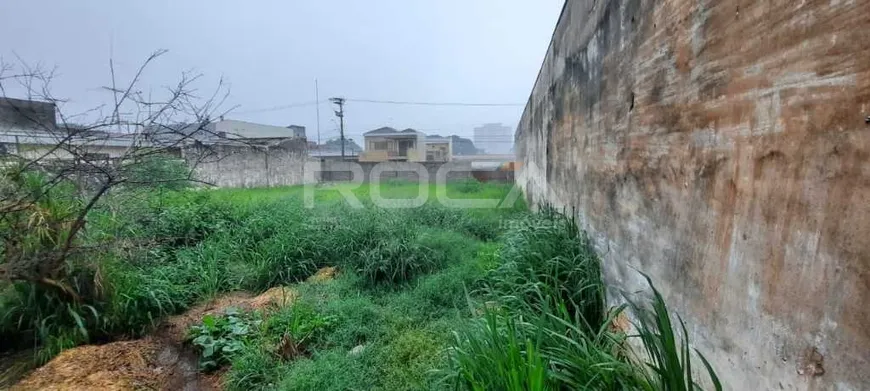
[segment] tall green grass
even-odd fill
[[[701,385],[692,370],[692,355],[687,331],[683,320],[678,317],[680,329],[676,329],[672,323],[670,313],[660,292],[653,286],[650,278],[644,275],[652,290],[653,296],[651,307],[634,304],[638,318],[637,326],[639,337],[642,341],[651,372],[647,374],[649,381],[655,389],[672,391],[693,390],[700,389]],[[713,388],[718,391],[722,389],[721,383],[714,369],[701,352],[696,350],[698,356]]]
[[[99,250],[70,258],[69,284],[85,299],[80,304],[25,282],[0,285],[0,351],[35,347],[42,363],[64,349],[84,343],[141,335],[147,332],[165,316],[180,312],[194,304],[232,290],[262,291],[270,287],[302,281],[322,266],[336,266],[359,274],[358,286],[372,288],[413,283],[416,279],[448,265],[459,247],[438,239],[438,231],[495,238],[498,227],[490,221],[484,224],[469,218],[460,210],[450,210],[431,205],[414,210],[351,209],[337,198],[323,197],[315,209],[305,209],[301,197],[301,187],[284,189],[220,190],[216,191],[131,188],[112,193],[91,213],[83,244]],[[409,185],[397,184],[386,186],[385,191],[401,193]],[[483,190],[493,193],[488,185]]]
[[[199,302],[236,290],[260,292],[274,286],[295,284],[301,295],[300,304],[273,315],[241,350],[232,355],[225,380],[228,389],[477,389],[526,390],[589,389],[691,390],[704,382],[694,377],[686,327],[675,327],[661,294],[654,290],[653,302],[629,307],[637,317],[637,336],[610,329],[611,320],[623,310],[606,308],[598,259],[589,242],[573,221],[548,208],[537,214],[526,213],[524,204],[505,209],[459,210],[431,203],[412,209],[351,208],[332,190],[318,190],[315,209],[304,207],[301,188],[203,191],[162,189],[113,194],[90,217],[86,240],[96,243],[118,238],[97,257],[74,258],[68,283],[85,296],[85,303],[73,303],[29,284],[8,284],[0,289],[0,337],[5,351],[36,347],[38,362],[45,362],[62,350],[81,344],[146,334],[166,316],[178,313]],[[275,353],[283,335],[300,329],[304,317],[330,320],[320,331],[305,337],[305,354],[291,361]],[[454,197],[504,198],[510,187],[470,182],[451,185],[447,192]],[[322,266],[338,266],[340,277],[326,284],[302,282]],[[382,190],[395,197],[414,197],[417,184],[390,183]],[[714,370],[698,352],[711,384],[720,389]],[[635,337],[646,351],[633,354],[627,342]],[[370,190],[364,185],[353,192],[364,197]]]
[[[560,309],[566,311],[566,316],[579,319],[588,332],[594,332],[605,320],[604,288],[600,278],[600,263],[588,240],[578,229],[573,221],[551,210],[546,210],[541,214],[514,221],[512,229],[506,234],[500,255],[501,265],[487,276],[486,289],[488,294],[512,310],[527,313],[535,313],[548,309]]]
[[[574,222],[549,209],[540,214],[514,223],[500,252],[501,264],[484,279],[483,297],[488,299],[483,319],[456,333],[450,353],[450,367],[444,380],[455,388],[475,390],[497,389],[504,390],[618,390],[629,389],[652,390],[694,390],[700,388],[700,381],[693,377],[688,335],[683,325],[681,335],[672,326],[668,310],[661,295],[653,286],[654,298],[650,306],[632,305],[633,312],[638,315],[638,334],[630,336],[610,327],[612,322],[626,307],[606,311],[598,259],[587,239],[578,231]],[[698,353],[714,388],[722,389],[713,369],[704,357]],[[644,354],[634,354],[627,342],[631,338],[638,338],[645,350]]]

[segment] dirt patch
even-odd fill
[[[12,388],[12,390],[122,390],[144,389],[148,390],[173,389],[212,389],[203,387],[197,382],[196,361],[195,356],[192,363],[182,354],[181,350],[164,341],[150,337],[138,340],[114,342],[109,344],[84,346],[64,351],[44,366],[40,367]]]
[[[320,283],[329,281],[334,279],[338,272],[337,267],[325,267],[320,269],[313,275],[308,278],[306,282],[311,282]]]
[[[275,287],[257,296],[242,292],[235,292],[193,307],[184,313],[168,318],[153,335],[137,340],[115,342],[103,345],[82,346],[64,351],[48,363],[34,371],[11,389],[14,390],[216,390],[220,389],[222,370],[206,376],[198,372],[198,358],[195,352],[184,345],[188,328],[200,322],[205,315],[220,315],[232,307],[242,310],[260,310],[265,313],[292,304],[298,297],[298,293],[290,287]]]
[[[294,289],[287,287],[274,287],[247,302],[250,307],[257,310],[268,310],[280,308],[290,305],[295,302],[298,297],[298,293]]]

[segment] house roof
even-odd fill
[[[377,129],[367,132],[362,135],[367,136],[401,136],[418,135],[422,135],[423,133],[410,128],[399,131],[391,127],[382,127]]]
[[[382,127],[371,131],[365,132],[364,135],[385,134],[395,134],[399,133],[396,129],[389,127]]]
[[[143,134],[155,145],[164,146],[173,146],[180,143],[187,143],[197,141],[207,143],[216,141],[222,137],[214,133],[214,123],[177,123],[175,124],[154,124],[150,125],[143,130]]]

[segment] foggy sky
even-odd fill
[[[0,56],[9,61],[18,56],[28,62],[56,66],[60,74],[53,84],[54,95],[71,99],[62,107],[66,113],[79,112],[108,101],[110,97],[98,88],[110,84],[108,61],[111,55],[120,78],[129,78],[148,54],[160,48],[170,51],[148,70],[142,87],[159,89],[178,80],[182,71],[190,69],[205,75],[200,85],[211,88],[222,76],[232,87],[227,107],[239,105],[227,118],[284,126],[291,124],[306,125],[309,139],[316,139],[316,106],[250,113],[256,110],[314,100],[314,80],[318,78],[321,100],[338,95],[348,98],[405,101],[496,103],[526,103],[564,0],[380,0],[358,1],[344,0],[226,1],[206,0],[94,1],[1,0],[0,11]],[[382,126],[411,127],[430,133],[470,135],[473,126],[496,121],[515,128],[523,107],[446,107],[389,105],[349,102],[346,107],[347,136],[361,141],[361,133]],[[321,139],[339,135],[330,104],[320,104]]]

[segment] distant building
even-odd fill
[[[26,159],[46,158],[51,159],[74,159],[67,148],[53,148],[61,141],[80,146],[81,153],[94,159],[109,159],[120,158],[128,154],[130,146],[166,148],[166,152],[181,156],[181,148],[195,144],[206,145],[223,144],[227,145],[242,144],[276,145],[290,140],[294,142],[305,139],[305,128],[301,126],[284,127],[221,119],[215,122],[195,124],[182,123],[170,124],[153,124],[130,133],[121,133],[113,129],[89,127],[70,124],[57,124],[56,109],[54,103],[3,98],[0,101],[0,153],[13,155]]]
[[[514,136],[512,128],[505,126],[500,123],[489,123],[476,128],[473,130],[474,143],[478,149],[482,149],[487,154],[508,154],[512,153]]]
[[[293,125],[286,127],[260,124],[236,120],[228,120],[222,119],[210,124],[210,131],[214,133],[219,137],[231,140],[243,139],[247,140],[270,139],[305,138],[305,128],[301,126]]]
[[[455,135],[450,136],[452,147],[452,156],[467,155],[475,155],[481,153],[476,147],[474,143],[471,139],[462,137]]]
[[[296,125],[290,125],[286,127],[292,131],[292,133],[293,137],[300,138],[306,138],[306,129],[304,126]]]
[[[401,131],[388,127],[383,127],[378,129],[364,133],[365,145],[365,150],[360,156],[360,161],[367,162],[398,161],[413,161],[417,162],[426,160],[425,147],[426,134],[409,128]]]
[[[47,102],[24,100],[9,98],[0,98],[0,130],[30,130],[50,128],[53,129],[56,127],[56,108],[53,103]]]
[[[78,146],[81,156],[88,156],[93,159],[106,159],[119,157],[126,153],[129,147],[134,141],[132,135],[115,133],[103,129],[87,128],[70,124],[58,126],[56,119],[56,107],[53,103],[9,98],[0,98],[0,155],[12,155],[25,159],[70,159],[74,157],[66,148],[54,148],[61,141]]]
[[[427,136],[425,140],[426,148],[426,161],[439,161],[444,162],[452,160],[453,151],[452,144],[452,139],[448,137],[432,136]]]
[[[342,160],[341,142],[340,139],[332,139],[321,145],[313,145],[309,144],[309,156],[313,158],[318,158],[322,160]],[[344,160],[357,160],[362,152],[362,148],[351,139],[345,139],[344,146]]]

